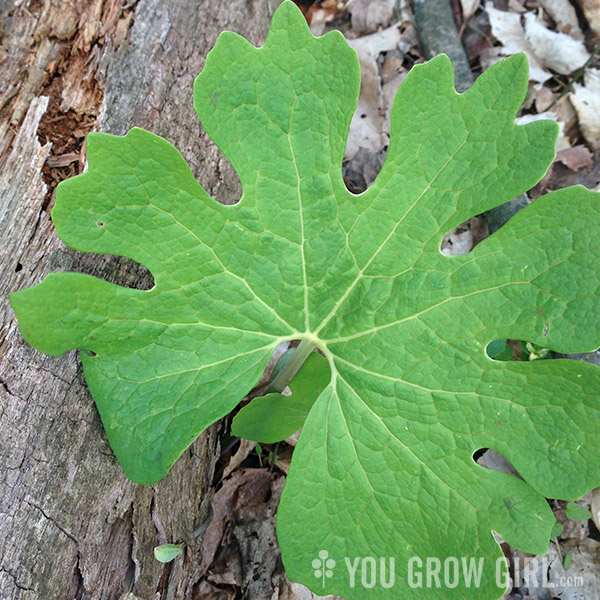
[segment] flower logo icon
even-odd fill
[[[322,585],[325,586],[326,579],[333,576],[333,569],[336,565],[336,560],[329,558],[329,554],[327,550],[322,550],[318,553],[319,558],[315,558],[312,562],[312,566],[314,570],[314,577],[322,579]]]

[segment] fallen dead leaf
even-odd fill
[[[483,216],[479,215],[471,218],[462,224],[444,237],[441,246],[440,250],[443,254],[450,255],[458,255],[468,253],[475,246],[489,235],[486,219]]]
[[[441,252],[446,255],[460,255],[470,252],[473,247],[473,235],[469,226],[463,225],[444,236],[441,246]]]
[[[556,159],[573,171],[578,171],[584,168],[590,168],[593,164],[593,155],[586,146],[581,144],[573,147],[564,149],[557,153]]]
[[[291,458],[280,458],[275,462],[274,466],[287,476],[289,473],[289,471],[291,463]]]
[[[590,56],[583,42],[580,30],[574,29],[570,23],[571,17],[564,16],[565,28],[573,31],[578,39],[566,33],[551,31],[544,23],[542,10],[537,14],[533,12],[520,13],[497,10],[491,2],[486,2],[485,9],[489,18],[492,34],[502,45],[501,50],[493,49],[488,52],[489,58],[488,63],[494,62],[494,55],[511,55],[523,51],[528,57],[531,80],[542,83],[553,77],[548,68],[562,75],[567,75],[582,67]],[[560,2],[554,0],[547,5],[551,6],[558,18],[563,16],[559,9]]]
[[[530,82],[528,90],[528,96],[523,107],[528,109],[535,105],[535,110],[539,113],[544,112],[557,100],[557,95],[548,87],[540,83]]]
[[[576,82],[573,86],[573,92],[569,97],[577,113],[582,135],[594,150],[600,149],[600,69],[587,69],[584,75],[584,86]]]
[[[398,21],[393,25],[375,33],[358,38],[348,39],[348,43],[358,52],[361,70],[361,88],[357,107],[351,123],[345,154],[345,161],[352,159],[361,147],[377,153],[388,145],[392,101],[399,86],[406,75],[406,71],[400,62],[410,53],[410,64],[414,63],[418,41],[414,21],[408,0],[401,0],[395,3],[398,14]],[[348,4],[348,10],[353,10],[357,5],[355,0]],[[386,67],[385,59],[391,60]]]
[[[351,122],[345,157],[347,159],[353,158],[360,147],[376,151],[387,145],[389,138],[385,130],[386,116],[386,108],[383,103],[381,80],[377,60],[381,53],[393,51],[401,40],[399,26],[395,25],[377,33],[348,41],[358,54],[361,68],[361,87],[357,109]]]
[[[194,599],[229,598],[229,590],[235,590],[235,597],[254,598],[278,598],[287,581],[283,572],[279,552],[276,551],[275,520],[276,509],[285,480],[283,476],[265,469],[247,469],[234,472],[214,496],[211,505],[213,516],[202,538],[202,559],[197,571],[201,580],[195,591]]]
[[[227,478],[231,473],[239,467],[252,451],[256,447],[257,443],[253,441],[246,440],[242,438],[237,452],[232,456],[227,467],[225,467],[223,474],[223,479]]]
[[[462,11],[464,21],[465,20],[469,19],[476,11],[479,5],[479,0],[460,0]]]
[[[600,191],[600,150],[592,154],[592,162],[591,166],[586,166],[577,171],[573,171],[559,160],[555,160],[548,172],[544,177],[529,193],[531,198],[535,199],[545,193],[574,185],[582,185],[593,191]],[[600,353],[589,353],[577,355],[569,355],[568,358],[575,358],[589,362],[594,362],[600,365]],[[556,357],[563,358],[565,357],[559,354]]]
[[[522,16],[525,22],[525,36],[527,41],[533,49],[535,55],[542,65],[560,74],[567,75],[582,67],[586,63],[590,56],[582,40],[577,40],[565,33],[551,31],[543,23],[533,12],[529,12]]]
[[[523,3],[518,0],[509,0],[507,6],[510,12],[523,13],[527,12],[527,8],[523,5]]]
[[[557,25],[559,31],[570,35],[575,39],[579,40],[583,39],[583,34],[580,28],[576,12],[572,4],[567,0],[540,0],[543,9],[550,15]]]
[[[233,498],[241,486],[254,480],[257,475],[256,470],[252,469],[241,470],[233,474],[231,478],[223,482],[222,487],[215,494],[212,500],[211,506],[212,518],[202,538],[202,559],[199,568],[199,574],[204,575],[214,560],[215,556],[223,537],[226,524],[227,517],[231,514]]]
[[[354,193],[362,193],[373,183],[385,160],[386,154],[384,150],[375,151],[364,148],[358,148],[358,150],[350,161],[344,163],[343,168],[344,179],[349,189]]]
[[[330,595],[326,596],[317,596],[307,588],[299,583],[290,582],[287,588],[278,600],[344,600],[337,596]]]
[[[309,8],[306,14],[306,17],[313,35],[318,36],[322,35],[325,31],[326,26],[338,16],[339,8],[337,0],[325,0],[322,2],[313,4]]]
[[[403,61],[399,56],[391,55],[385,59],[381,69],[381,79],[383,84],[385,84],[392,80],[395,77],[402,72],[403,68]]]
[[[531,80],[543,83],[552,77],[551,73],[544,69],[529,41],[527,39],[521,23],[521,14],[498,10],[494,7],[492,2],[486,2],[485,9],[488,15],[493,36],[502,44],[500,54],[506,56],[512,55],[520,52],[524,52],[528,59],[530,72],[529,76]],[[494,52],[492,50],[492,62]]]
[[[534,557],[518,552],[514,552],[514,559],[518,560],[520,574],[524,580],[516,580],[514,585],[519,587],[520,597],[549,600],[553,598],[559,598],[563,600],[597,600],[600,587],[600,572],[598,568],[598,557],[600,553],[600,543],[593,539],[587,538],[581,542],[571,540],[561,545],[558,552],[553,542],[544,557]],[[563,569],[563,559],[567,552],[571,552],[572,560],[568,569]],[[580,582],[575,583],[574,577],[582,578]]]
[[[590,27],[595,34],[600,35],[600,0],[578,0]]]
[[[237,593],[235,588],[224,589],[206,580],[202,580],[194,589],[193,600],[235,600]]]
[[[556,121],[564,123],[564,134],[568,141],[569,145],[579,137],[579,126],[577,118],[577,114],[571,102],[571,94],[567,94],[559,99],[556,104],[552,107],[552,111],[556,116]]]
[[[361,33],[372,33],[384,28],[389,27],[393,19],[396,0],[352,0],[348,3],[347,8],[351,15],[351,24],[353,31]]]

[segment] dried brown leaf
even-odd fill
[[[565,33],[551,31],[544,24],[532,11],[523,16],[525,23],[525,36],[539,62],[545,67],[563,75],[567,75],[582,67],[586,63],[590,56],[582,40],[577,40]]]
[[[551,73],[546,70],[538,58],[534,49],[526,37],[525,32],[521,23],[521,15],[519,14],[498,10],[494,7],[492,2],[486,2],[485,9],[488,15],[493,36],[502,44],[501,54],[507,56],[521,52],[525,53],[528,59],[531,80],[543,83],[552,77]]]
[[[256,446],[258,444],[254,441],[240,439],[240,443],[237,452],[231,457],[227,466],[224,468],[223,479],[227,478],[228,476],[240,466]]]
[[[570,35],[575,39],[583,39],[583,34],[579,26],[577,15],[574,7],[569,0],[540,0],[542,7],[552,18],[556,23],[559,31]]]
[[[573,147],[564,149],[557,153],[556,159],[573,171],[578,171],[584,168],[590,168],[593,164],[593,155],[585,145],[578,145]]]
[[[579,3],[584,13],[590,27],[595,34],[600,35],[600,0],[579,0]]]

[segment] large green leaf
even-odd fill
[[[88,140],[89,172],[59,185],[53,217],[60,238],[77,250],[126,256],[148,266],[157,284],[149,291],[126,289],[83,274],[51,274],[38,286],[10,296],[25,339],[53,356],[79,347],[86,377],[116,455],[131,479],[145,484],[157,481],[204,428],[231,410],[256,382],[277,343],[295,338],[314,341],[327,357],[332,376],[305,421],[279,510],[278,534],[288,575],[320,591],[354,598],[497,598],[493,559],[502,555],[491,530],[525,552],[545,552],[554,520],[544,496],[574,500],[599,483],[600,373],[593,365],[570,361],[501,362],[489,359],[484,348],[495,339],[519,339],[564,353],[594,350],[600,343],[600,204],[597,194],[575,187],[538,199],[468,255],[448,257],[438,251],[444,234],[471,216],[503,203],[536,183],[554,158],[555,125],[546,121],[518,127],[513,121],[527,89],[527,65],[523,55],[508,59],[487,70],[465,95],[454,92],[452,67],[444,55],[413,69],[395,97],[388,159],[372,188],[357,196],[345,189],[341,173],[346,134],[359,93],[358,57],[336,31],[315,40],[293,3],[287,2],[277,11],[265,46],[258,50],[232,32],[221,35],[195,85],[195,105],[205,128],[236,169],[244,190],[239,205],[225,207],[211,200],[195,180],[179,153],[166,141],[136,128],[122,138],[93,133]],[[407,563],[413,557],[486,557],[484,575],[479,588],[407,588]],[[396,586],[352,589],[343,557],[396,557]],[[471,456],[482,447],[494,448],[512,462],[523,479],[479,467]],[[322,550],[338,565],[317,579],[313,562]]]

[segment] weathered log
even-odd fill
[[[215,198],[231,203],[239,198],[239,182],[228,163],[204,135],[192,107],[192,85],[219,33],[226,28],[237,31],[256,44],[263,42],[277,0],[248,0],[203,2],[158,0],[140,0],[132,13],[133,2],[92,0],[74,3],[45,1],[25,8],[22,1],[1,3],[0,60],[0,304],[0,480],[0,594],[3,600],[30,599],[191,599],[197,578],[199,540],[193,534],[206,517],[218,442],[214,426],[189,448],[164,480],[150,488],[129,482],[110,450],[94,405],[84,383],[76,352],[57,358],[45,356],[23,342],[6,295],[39,282],[52,271],[82,271],[132,287],[147,287],[150,283],[147,271],[130,261],[114,257],[82,255],[65,247],[57,238],[51,222],[42,169],[52,145],[38,142],[38,126],[48,102],[43,92],[62,110],[93,115],[101,100],[106,108],[96,121],[101,130],[120,135],[136,124],[166,137],[180,149],[200,182]],[[153,547],[163,542],[185,542],[184,555],[165,567],[153,559]],[[79,69],[95,60],[98,69],[90,77],[66,75],[70,66]],[[114,28],[103,32],[101,22],[115,14]],[[133,19],[129,42],[119,47],[109,39],[124,39]],[[73,162],[70,157],[50,163],[55,166]],[[46,135],[52,143],[51,128],[45,126]],[[58,63],[76,57],[62,69]]]
[[[412,4],[415,21],[422,51],[426,59],[430,59],[439,54],[444,53],[449,56],[455,71],[455,84],[457,91],[464,92],[471,86],[474,80],[465,51],[457,31],[451,6],[450,0],[413,0]]]

